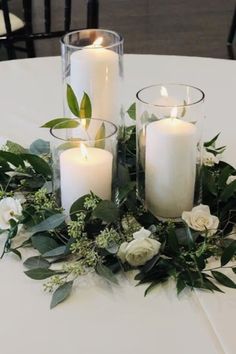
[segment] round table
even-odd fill
[[[143,296],[145,286],[134,287],[134,281],[128,277],[120,277],[120,286],[112,286],[93,274],[80,280],[68,301],[49,311],[50,295],[43,292],[42,284],[26,277],[23,272],[23,266],[14,255],[7,255],[0,263],[0,312],[1,320],[0,341],[1,353],[6,354],[22,353],[27,354],[121,354],[158,354],[198,354],[235,353],[235,339],[234,321],[236,317],[236,290],[225,288],[225,294],[211,294],[201,291],[185,291],[177,298],[174,282],[160,286],[147,297]],[[205,139],[211,138],[221,130],[219,142],[228,146],[224,159],[236,166],[235,122],[234,124],[236,81],[234,74],[236,63],[232,61],[202,58],[146,55],[124,55],[125,75],[124,104],[127,108],[135,99],[135,93],[141,88],[152,84],[171,82],[185,83],[199,87],[206,93],[205,112],[206,110]],[[0,62],[0,102],[1,130],[0,135],[25,145],[40,137],[45,139],[49,138],[47,130],[39,129],[40,125],[51,119],[62,116],[62,98],[60,57],[51,57],[4,62]],[[24,257],[29,256],[30,250],[24,250]]]

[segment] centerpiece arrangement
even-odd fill
[[[230,268],[236,274],[236,265],[233,261],[236,253],[236,168],[219,159],[226,147],[217,147],[217,136],[210,141],[203,143],[201,137],[203,117],[202,111],[204,94],[201,90],[185,85],[158,85],[139,91],[137,103],[130,106],[126,113],[137,124],[125,127],[123,123],[124,114],[121,103],[115,115],[112,114],[114,95],[113,89],[117,89],[116,77],[120,78],[120,69],[122,65],[122,40],[112,32],[104,33],[90,30],[85,33],[80,31],[70,35],[63,43],[67,46],[65,78],[67,117],[53,119],[42,126],[51,130],[52,144],[40,139],[34,142],[28,149],[10,141],[3,141],[0,152],[0,233],[6,238],[2,256],[11,251],[21,258],[21,248],[30,247],[35,250],[31,257],[24,260],[25,274],[34,280],[44,280],[44,289],[52,293],[51,309],[69,296],[77,278],[94,271],[111,283],[118,284],[116,273],[134,270],[137,284],[147,284],[145,295],[157,286],[171,279],[175,280],[178,294],[186,288],[196,288],[212,291],[223,291],[220,285],[236,288],[236,283],[224,273],[224,268]],[[104,96],[100,93],[101,105],[98,101],[99,80],[104,88]],[[212,258],[219,258],[219,266],[212,266]],[[96,67],[102,69],[95,76],[90,73]],[[76,81],[77,71],[82,73],[83,79]],[[94,111],[100,110],[100,116],[95,118]],[[78,41],[86,48],[78,49]],[[111,44],[111,37],[116,43]]]

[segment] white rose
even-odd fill
[[[16,199],[10,197],[6,197],[0,201],[0,228],[3,230],[5,230],[9,228],[10,224],[9,225],[9,220],[12,219],[17,220],[17,217],[21,215],[22,211],[22,207],[20,201]]]
[[[129,264],[133,266],[138,266],[143,265],[148,261],[153,258],[153,256],[157,254],[159,251],[161,244],[161,243],[153,239],[147,238],[146,239],[134,240],[129,243],[126,249],[126,259]]]
[[[228,185],[231,183],[236,180],[236,176],[232,175],[230,176],[229,176],[226,182],[227,186]]]
[[[209,152],[205,151],[204,153],[203,160],[203,165],[210,166],[210,167],[215,165],[213,164],[218,164],[219,162],[219,158],[213,154]]]
[[[200,205],[193,208],[191,212],[184,211],[182,214],[182,218],[188,225],[188,226],[194,230],[199,231],[203,234],[205,234],[206,230],[208,231],[208,236],[211,236],[216,233],[219,224],[219,220],[217,216],[211,215],[210,211],[209,206],[200,204]]]
[[[131,265],[135,267],[138,266],[143,265],[149,260],[153,258],[159,251],[161,243],[153,239],[149,238],[151,232],[142,228],[138,232],[133,233],[134,240],[129,243],[125,242],[121,244],[120,248],[117,254],[123,263],[126,261]]]
[[[121,260],[123,264],[126,260],[126,251],[128,244],[128,242],[123,242],[120,246],[119,250],[118,251],[117,255]]]

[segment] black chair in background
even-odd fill
[[[227,45],[230,46],[232,45],[236,31],[236,6],[235,8],[231,24],[229,34],[228,33]]]
[[[3,12],[3,16],[6,30],[4,34],[0,36],[0,45],[3,44],[7,51],[8,59],[16,59],[16,50],[26,52],[28,57],[36,57],[34,42],[36,40],[59,37],[63,36],[64,34],[77,29],[71,29],[72,0],[64,0],[64,26],[62,30],[58,31],[51,31],[51,0],[43,0],[44,4],[44,31],[36,34],[33,30],[32,5],[32,0],[22,0],[23,17],[24,25],[22,28],[14,30],[12,23],[12,15],[9,11],[8,0],[1,0],[1,8]],[[99,20],[99,0],[87,0],[87,28],[98,28]],[[20,47],[17,45],[20,41],[25,43],[25,47]]]
[[[230,27],[229,34],[228,32],[227,45],[228,55],[229,59],[231,59],[235,60],[235,55],[233,46],[232,46],[236,31],[236,5],[234,11],[234,12],[232,20]]]

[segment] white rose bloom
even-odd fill
[[[118,251],[117,255],[121,260],[123,264],[126,260],[126,251],[128,244],[128,242],[123,242],[120,246],[119,250]]]
[[[150,239],[149,237],[151,233],[150,231],[142,228],[138,232],[133,233],[134,240],[130,242],[126,242],[122,243],[118,252],[118,256],[124,264],[125,260],[131,265],[135,267],[138,266],[143,265],[149,260],[153,258],[159,251],[161,243],[153,239]]]
[[[232,175],[230,176],[229,176],[226,182],[227,186],[228,185],[231,183],[236,180],[236,176]]]
[[[213,164],[218,164],[219,162],[219,158],[213,154],[209,152],[205,151],[204,153],[203,160],[203,165],[210,166],[210,167],[215,165]]]
[[[143,239],[148,238],[151,234],[151,232],[142,227],[140,230],[134,233],[133,234],[133,238],[137,240],[139,239]]]
[[[210,211],[209,206],[200,204],[192,209],[193,210],[189,212],[185,211],[182,214],[182,218],[188,225],[188,226],[194,230],[201,232],[203,234],[205,234],[206,230],[208,231],[208,236],[211,236],[216,233],[219,224],[219,220],[217,216],[211,215]]]
[[[9,228],[9,220],[12,219],[17,220],[17,216],[20,216],[22,212],[22,207],[20,201],[16,199],[10,197],[6,197],[0,201],[0,229],[5,230]]]
[[[126,249],[126,259],[129,264],[133,266],[138,266],[143,265],[148,261],[154,257],[159,251],[161,244],[161,243],[153,239],[147,238],[145,239],[140,239],[131,241],[128,245]]]

